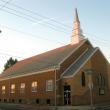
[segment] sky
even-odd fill
[[[16,58],[20,60],[39,54],[44,52],[70,43],[70,40],[73,27],[74,11],[76,7],[78,10],[79,18],[84,35],[88,38],[93,45],[95,47],[99,47],[104,55],[108,60],[110,63],[110,20],[110,0],[56,0],[0,0],[0,29],[3,33],[0,33],[0,72],[2,72],[4,65],[9,58],[11,57]]]

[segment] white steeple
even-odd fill
[[[84,40],[84,37],[82,33],[82,31],[80,25],[80,21],[79,21],[77,9],[75,9],[75,14],[74,18],[73,29],[71,39],[71,45],[72,45],[79,43],[83,38]]]

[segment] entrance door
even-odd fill
[[[69,85],[65,85],[64,88],[64,105],[68,105],[71,104],[71,89]]]

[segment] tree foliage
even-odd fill
[[[13,59],[11,56],[8,61],[7,59],[6,65],[5,63],[4,67],[4,71],[11,67],[12,66],[16,63],[17,63],[17,59]]]

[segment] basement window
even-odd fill
[[[39,99],[36,99],[36,104],[39,104]]]
[[[22,99],[19,99],[19,103],[22,103]]]
[[[16,102],[14,101],[16,100],[12,99],[12,103]]]
[[[7,102],[7,99],[4,99],[4,102]]]
[[[48,104],[50,104],[50,99],[47,99],[46,102]]]

